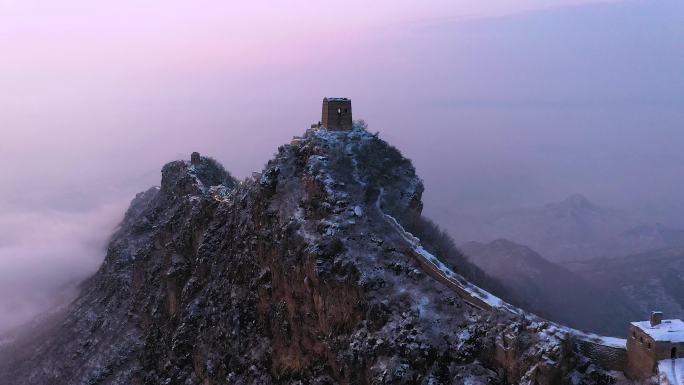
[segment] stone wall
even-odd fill
[[[412,249],[407,250],[416,260],[421,266],[426,273],[434,279],[440,282],[455,292],[468,304],[482,310],[492,310],[492,306],[483,300],[475,296],[467,290],[461,285],[445,275],[442,271],[438,269],[431,263],[425,260],[425,258]]]
[[[575,342],[580,352],[601,367],[608,370],[625,371],[627,364],[627,352],[626,348],[618,348],[587,340],[578,338]]]
[[[629,353],[627,363],[626,373],[630,378],[639,379],[650,377],[655,373],[659,360],[663,360],[670,359],[673,347],[677,348],[675,358],[680,358],[684,356],[684,343],[674,344],[667,341],[654,341],[653,338],[638,327],[630,325],[628,340],[627,344]]]
[[[575,343],[579,352],[603,369],[625,372],[627,365],[627,347],[617,347],[605,345],[598,340],[594,341],[569,333],[565,341],[569,343]],[[458,294],[468,304],[479,309],[488,311],[495,310],[489,303],[475,296],[456,281],[445,274],[412,248],[408,248],[406,252],[412,256],[429,276],[443,284]],[[511,344],[514,339],[512,336],[503,335],[498,338],[496,343],[495,360],[504,366],[509,374],[514,377],[518,377],[517,369],[514,364],[519,361]],[[387,220],[390,225],[401,234],[405,232],[396,221]]]

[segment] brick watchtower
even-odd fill
[[[352,115],[351,100],[347,98],[324,98],[322,106],[322,116],[321,125],[330,130],[352,130]]]
[[[649,321],[634,322],[630,324],[627,342],[627,366],[626,374],[633,379],[643,379],[654,375],[657,371],[659,363],[672,361],[684,358],[684,322],[678,319],[672,319],[664,320],[662,312],[653,312]]]

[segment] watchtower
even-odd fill
[[[674,360],[684,357],[684,322],[678,319],[663,319],[663,312],[653,312],[649,321],[631,322],[627,342],[627,374],[630,378],[639,379],[650,377],[655,373],[658,366],[658,361],[665,360]]]
[[[351,100],[347,98],[324,98],[322,106],[322,114],[321,125],[330,130],[352,130],[352,113]]]

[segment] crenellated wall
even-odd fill
[[[584,339],[578,338],[575,341],[576,345],[581,353],[598,365],[608,370],[625,371],[627,364],[627,347],[619,348]]]

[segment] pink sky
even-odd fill
[[[306,65],[322,65],[343,48],[353,47],[361,54],[372,48],[374,42],[402,35],[410,25],[432,21],[492,17],[550,7],[551,2],[542,0],[500,0],[483,2],[439,0],[429,2],[401,1],[346,1],[343,6],[299,0],[290,1],[237,2],[213,1],[191,2],[174,0],[95,2],[82,0],[50,1],[26,0],[0,0],[0,50],[4,58],[0,63],[0,103],[11,109],[23,110],[36,108],[36,103],[67,103],[71,100],[114,97],[135,94],[126,89],[139,82],[145,83],[159,81],[170,74],[207,71],[251,71]],[[561,0],[552,2],[554,8],[590,1],[585,0]]]
[[[453,215],[446,209],[539,203],[580,191],[604,201],[626,204],[684,194],[676,174],[681,163],[684,88],[683,3],[679,0],[657,2],[569,0],[417,1],[346,1],[343,6],[301,0],[248,2],[159,0],[98,2],[82,0],[0,0],[0,200],[0,329],[24,320],[44,306],[24,306],[34,300],[15,296],[28,287],[48,292],[63,281],[92,272],[103,258],[105,240],[135,193],[159,182],[160,166],[196,150],[215,157],[240,179],[261,168],[277,147],[318,120],[322,96],[347,96],[353,99],[354,113],[413,160],[426,184],[426,212]],[[17,318],[3,318],[10,308]]]

